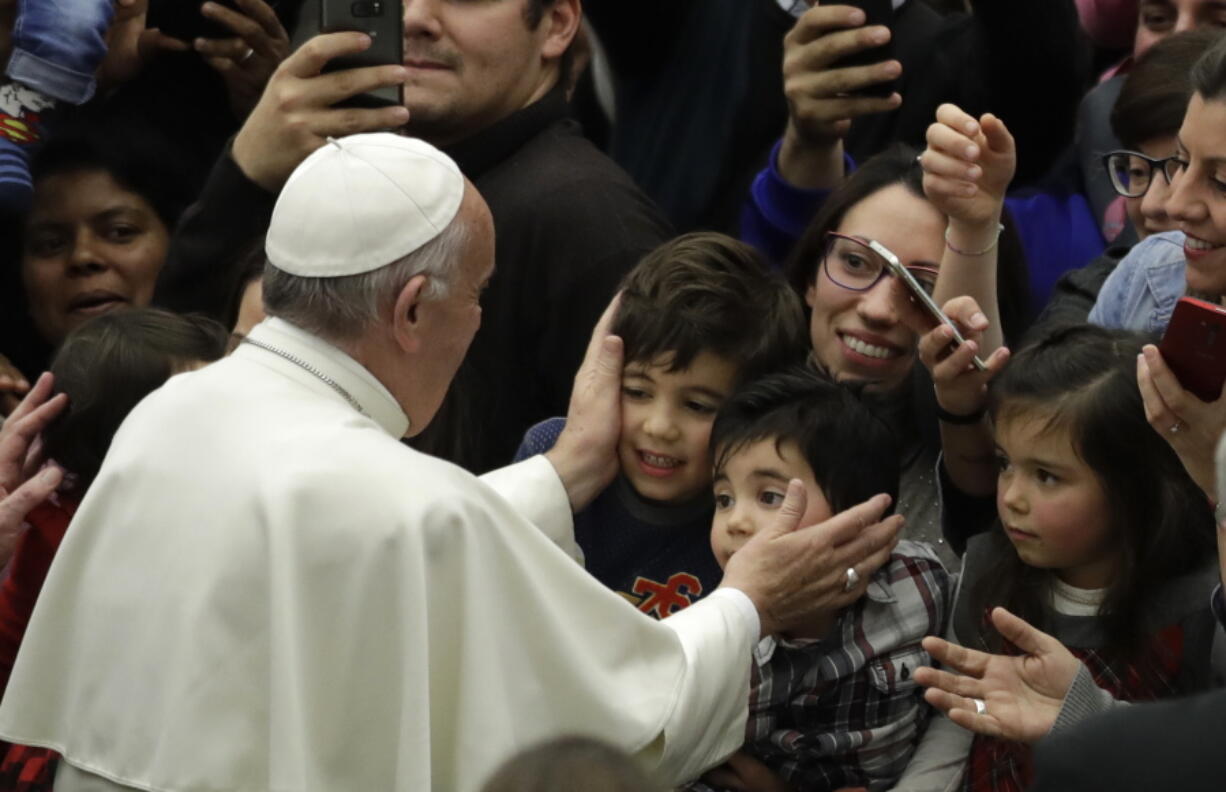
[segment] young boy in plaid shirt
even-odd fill
[[[741,752],[689,788],[696,790],[760,788],[764,778],[799,790],[888,789],[901,775],[925,726],[929,709],[913,677],[914,668],[932,663],[919,644],[923,636],[944,634],[952,592],[949,575],[930,549],[904,540],[869,582],[866,593],[854,603],[787,634],[764,638],[756,649],[752,671],[746,740]],[[790,479],[804,482],[808,502],[801,525],[813,525],[880,492],[898,495],[899,453],[892,432],[847,388],[830,382],[807,367],[761,379],[737,392],[721,408],[711,433],[716,509],[711,532],[711,546],[721,566],[780,509]]]

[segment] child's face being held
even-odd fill
[[[702,352],[684,370],[668,372],[669,359],[659,359],[651,364],[631,362],[625,366],[622,388],[622,427],[618,450],[621,469],[636,491],[645,498],[666,502],[682,502],[707,491],[710,485],[712,464],[708,447],[711,428],[717,410],[731,392],[737,371],[732,363],[708,352]]]
[[[1079,588],[1096,589],[1110,585],[1119,559],[1108,523],[1110,511],[1107,497],[1095,472],[1077,455],[1066,427],[1047,427],[1047,414],[1035,411],[1002,416],[997,426],[996,436],[999,471],[997,490],[998,514],[1007,535],[1023,562],[1031,566],[1054,570],[1063,582]]]
[[[712,550],[722,569],[733,554],[760,530],[768,526],[783,503],[788,483],[793,477],[803,481],[807,497],[806,510],[800,522],[800,526],[809,526],[830,519],[832,512],[825,495],[815,480],[812,470],[801,454],[796,442],[786,441],[776,444],[776,438],[768,438],[745,446],[729,456],[723,469],[713,479],[716,505],[711,534]]]

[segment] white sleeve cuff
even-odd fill
[[[492,488],[508,502],[513,509],[534,525],[562,550],[582,565],[584,556],[574,538],[573,519],[568,495],[553,465],[542,455],[536,455],[518,463],[486,473],[480,477],[481,481]]]
[[[760,617],[755,605],[745,593],[738,589],[730,587],[719,587],[708,597],[725,599],[734,604],[741,614],[752,640],[756,642],[761,636],[761,626]]]

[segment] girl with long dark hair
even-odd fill
[[[1150,424],[1135,371],[1147,337],[1126,331],[1079,325],[1053,329],[1017,354],[982,393],[984,375],[965,371],[965,352],[956,352],[932,366],[938,401],[968,410],[977,399],[987,412],[996,462],[995,525],[969,539],[952,620],[952,638],[964,647],[1001,656],[1032,651],[1000,636],[992,611],[1000,606],[1067,647],[1081,676],[1052,697],[1051,718],[1075,719],[1079,698],[1101,695],[1125,702],[1173,697],[1206,689],[1211,683],[1211,649],[1217,625],[1208,603],[1217,575],[1213,510],[1171,446]],[[965,763],[965,790],[1023,790],[1031,781],[1031,747],[1018,736],[1023,718],[1002,708],[994,713],[1009,731],[959,735],[948,721],[936,721],[926,739],[941,746],[946,764]],[[932,365],[943,338],[936,332],[922,344],[925,363]],[[994,704],[980,700],[976,706],[980,716]],[[969,443],[945,451],[965,454]]]

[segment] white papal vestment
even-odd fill
[[[600,737],[646,758],[674,783],[693,776],[738,748],[743,736],[751,648],[757,639],[757,618],[741,592],[723,590],[662,623],[651,620],[586,574],[561,548],[574,548],[567,495],[550,463],[541,456],[480,478],[400,444],[408,419],[375,377],[342,352],[275,318],[257,328],[251,338],[299,358],[351,394],[361,413],[314,372],[265,350],[244,343],[230,358],[172,380],[140,404],[121,428],[51,567],[0,710],[0,734],[7,740],[56,749],[80,772],[62,771],[59,792],[121,784],[147,790],[299,790],[317,792],[475,790],[501,761],[539,740],[572,732]]]

